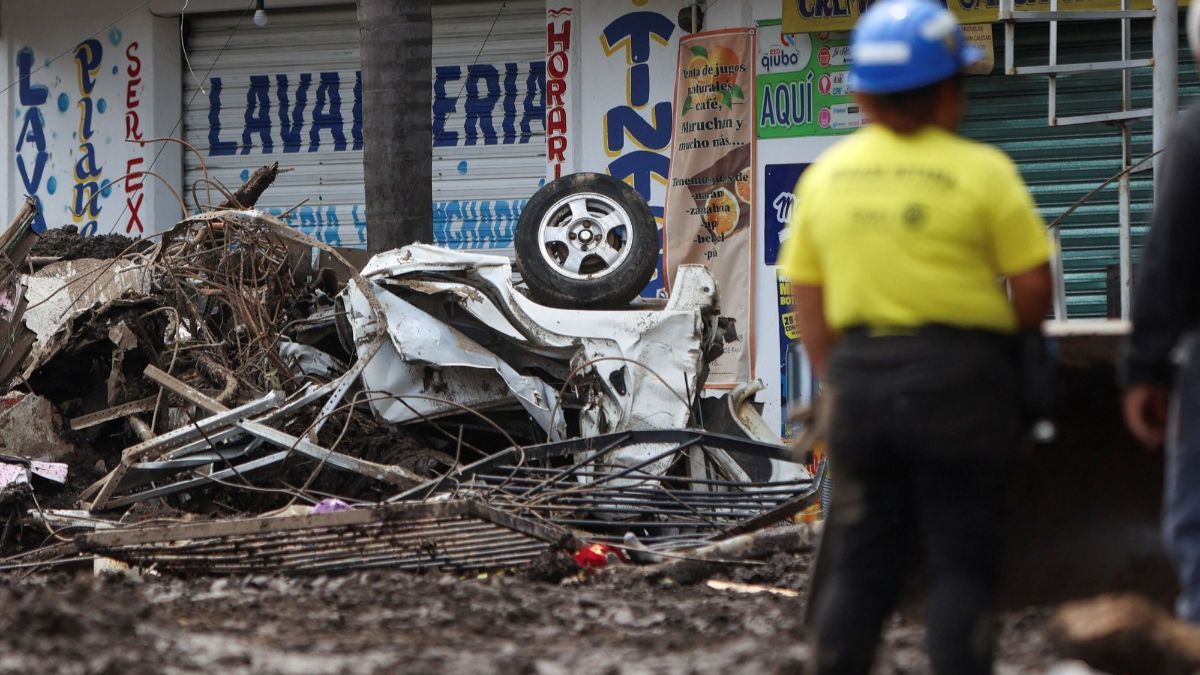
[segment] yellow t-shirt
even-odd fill
[[[939,324],[1013,333],[1017,320],[998,278],[1028,271],[1048,261],[1051,248],[1044,225],[1012,161],[1003,152],[931,126],[911,135],[899,135],[877,124],[859,130],[822,154],[801,177],[780,264],[793,283],[822,286],[827,323],[836,330],[855,326],[883,328]]]

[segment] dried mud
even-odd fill
[[[731,571],[729,579],[801,590],[800,598],[714,590],[703,585],[684,587],[631,583],[620,574],[599,574],[581,582],[547,583],[522,572],[461,579],[454,576],[377,572],[299,579],[264,577],[172,579],[152,577],[95,579],[87,572],[26,578],[0,577],[0,673],[478,673],[511,675],[572,673],[631,674],[799,673],[808,658],[802,619],[808,556],[779,555],[762,565]],[[999,673],[1040,673],[1055,661],[1042,635],[1044,612],[1005,615]],[[890,626],[878,674],[928,673],[919,626],[898,620]]]
[[[116,257],[130,250],[139,241],[119,234],[93,235],[82,235],[74,225],[68,225],[60,228],[47,229],[39,238],[31,250],[30,256],[58,257],[64,260],[73,260],[85,258],[107,259]],[[142,245],[149,245],[147,241]]]

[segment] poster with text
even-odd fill
[[[726,342],[724,353],[710,365],[709,387],[730,387],[753,378],[752,294],[754,261],[753,197],[754,193],[754,29],[732,29],[691,35],[680,40],[674,101],[676,111],[671,145],[672,153],[666,203],[664,258],[668,284],[681,264],[703,264],[716,278],[722,315],[734,319],[738,340]]]
[[[850,91],[847,80],[850,65],[849,48],[849,34],[843,32],[800,34],[782,34],[778,20],[761,22],[758,29],[757,72],[755,79],[757,96],[757,134],[762,139],[848,134],[863,125],[863,116]]]
[[[764,168],[764,198],[766,206],[764,228],[764,264],[769,265],[776,265],[780,249],[787,233],[787,227],[794,204],[794,191],[799,180],[810,163],[796,164],[767,164]]]
[[[786,422],[788,415],[792,408],[793,398],[798,396],[800,389],[796,369],[792,364],[801,348],[799,331],[796,324],[791,282],[781,269],[776,269],[776,275],[779,323],[778,321],[780,365],[780,385],[781,407],[784,421],[780,433],[785,438],[789,436],[789,426]]]

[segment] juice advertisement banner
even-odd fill
[[[757,100],[757,136],[763,139],[847,134],[863,125],[863,116],[848,87],[847,78],[850,64],[849,47],[849,34],[843,32],[800,34],[781,33],[779,20],[760,22],[758,30],[758,53],[756,82]]]
[[[726,342],[724,354],[710,365],[709,387],[730,387],[753,378],[753,314],[751,296],[753,285],[754,211],[754,29],[732,29],[691,35],[680,40],[675,93],[675,118],[664,230],[664,265],[669,283],[680,264],[703,264],[713,273],[719,289],[721,315],[734,319],[738,340]]]

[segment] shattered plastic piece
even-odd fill
[[[32,474],[60,484],[65,484],[67,479],[68,465],[64,463],[47,462],[39,461],[30,461],[30,470]]]
[[[352,506],[340,499],[334,498],[327,498],[322,500],[312,507],[311,512],[315,514],[330,513],[352,509]]]
[[[292,364],[298,375],[316,377],[326,381],[338,377],[347,371],[346,365],[321,350],[309,345],[296,343],[286,339],[281,339],[277,346],[280,354],[286,362]]]
[[[29,483],[30,471],[28,467],[23,465],[0,462],[0,490],[16,484],[25,484]]]
[[[579,548],[573,555],[573,559],[582,569],[589,570],[600,569],[611,565],[628,562],[628,558],[618,549],[603,543],[592,543]]]

